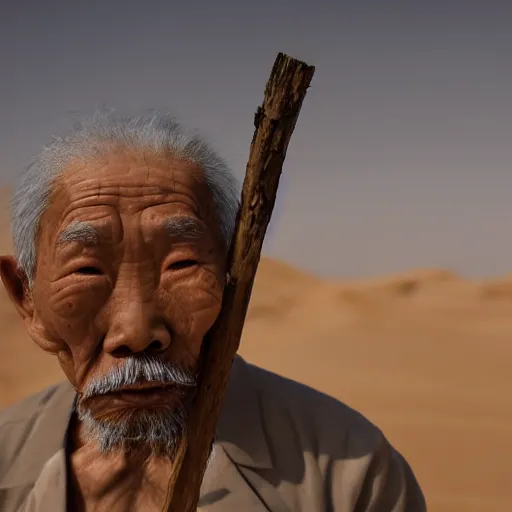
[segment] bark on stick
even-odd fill
[[[263,242],[273,209],[280,177],[289,142],[297,121],[304,98],[313,76],[315,68],[279,52],[265,88],[263,104],[258,109],[254,119],[255,130],[251,145],[235,232],[228,259],[226,285],[224,292],[221,313],[203,344],[200,360],[198,389],[187,427],[187,432],[180,444],[169,483],[164,512],[196,512],[200,489],[235,354],[238,349]]]

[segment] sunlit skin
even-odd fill
[[[157,156],[117,149],[108,155],[94,160],[71,162],[54,186],[50,205],[43,215],[37,243],[38,259],[32,292],[26,289],[26,278],[17,268],[14,258],[4,256],[0,261],[2,279],[32,338],[45,351],[56,354],[64,372],[79,394],[94,377],[103,375],[131,355],[148,352],[191,371],[195,369],[204,336],[213,324],[220,310],[223,290],[226,252],[211,197],[197,165],[165,155]],[[70,491],[72,510],[160,510],[172,464],[169,458],[153,455],[147,450],[119,450],[106,455],[99,453],[97,446],[82,437],[75,417],[72,423],[72,441]],[[133,392],[88,400],[93,415],[115,418],[127,411],[173,404],[184,397],[171,388],[137,394]],[[85,222],[95,227],[99,238],[93,243],[76,240],[61,241],[61,234],[75,222]],[[184,219],[195,227],[194,237],[183,233],[169,233],[166,227],[169,219]]]

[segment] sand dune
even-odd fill
[[[326,281],[296,270],[281,262],[263,259],[258,275],[244,333],[241,352],[248,360],[316,387],[359,409],[382,428],[391,440],[410,460],[426,493],[430,510],[440,512],[492,512],[512,509],[512,441],[512,408],[510,367],[512,330],[512,276],[485,282],[467,280],[449,271],[424,269],[387,277],[356,281]],[[53,359],[43,354],[28,340],[21,323],[2,289],[0,293],[0,323],[3,334],[0,347],[4,356],[0,365],[0,405],[8,404],[60,378],[62,374]],[[0,253],[10,250],[7,218],[0,214]]]

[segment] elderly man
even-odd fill
[[[56,355],[68,380],[43,391],[0,413],[0,511],[161,511],[177,444],[184,431],[195,383],[195,372],[202,341],[220,311],[227,251],[234,228],[239,196],[236,181],[222,160],[198,136],[190,134],[164,114],[154,113],[128,119],[111,114],[97,115],[64,138],[56,139],[27,170],[12,202],[15,255],[0,258],[1,279],[32,340],[44,350]],[[200,509],[209,511],[336,512],[423,512],[427,507],[410,467],[376,427],[350,408],[313,390],[253,366],[236,357],[214,445],[201,490]]]

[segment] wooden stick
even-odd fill
[[[280,176],[287,149],[307,90],[314,74],[314,68],[279,52],[266,86],[263,104],[259,107],[255,116],[255,130],[250,150],[235,233],[228,260],[228,270],[221,312],[215,324],[204,342],[200,359],[198,390],[187,427],[187,434],[182,440],[174,463],[173,474],[169,483],[164,511],[177,512],[196,512],[201,486],[234,357],[238,349],[247,310],[264,238],[274,205]]]

